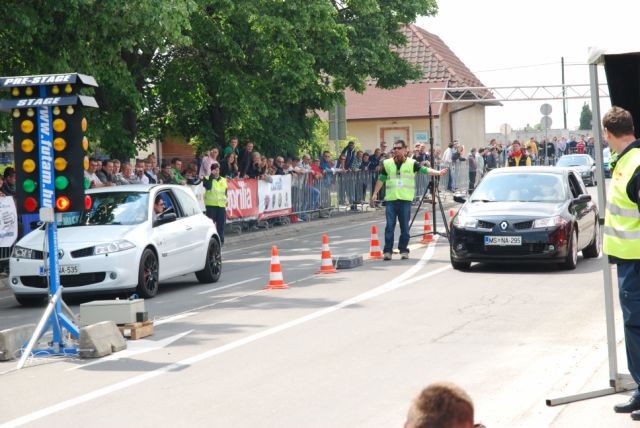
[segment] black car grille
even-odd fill
[[[515,246],[486,246],[480,242],[475,242],[472,244],[467,244],[467,250],[471,253],[491,255],[503,255],[508,256],[517,255],[538,254],[544,252],[548,245],[544,243],[526,244]]]
[[[43,251],[35,250],[33,250],[33,258],[38,260],[42,260],[44,257],[44,255]]]
[[[482,220],[478,220],[478,222],[477,227],[483,229],[493,229],[493,228],[495,225],[495,223],[493,223],[486,221]]]
[[[519,230],[528,229],[532,228],[533,224],[533,221],[526,221],[524,222],[515,223],[514,225],[515,229]]]
[[[71,252],[71,256],[74,258],[80,258],[94,255],[94,248],[96,247],[86,247],[88,248],[84,248],[76,250]]]
[[[104,272],[94,272],[92,273],[84,273],[76,275],[61,275],[60,278],[61,285],[65,287],[73,287],[89,285],[101,282],[105,279],[106,273]],[[21,276],[20,279],[24,286],[38,288],[47,288],[47,281],[45,276]]]

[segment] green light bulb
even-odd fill
[[[58,176],[55,180],[55,188],[58,190],[63,190],[67,188],[69,183],[68,179],[66,177],[62,176]]]
[[[36,186],[35,182],[33,180],[29,179],[28,179],[23,182],[23,187],[24,191],[28,193],[32,193],[35,190]]]

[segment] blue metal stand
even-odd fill
[[[41,219],[46,222],[46,235],[48,255],[48,268],[43,274],[48,275],[50,302],[31,339],[23,350],[23,354],[18,364],[18,369],[22,367],[29,355],[57,355],[78,354],[78,346],[68,347],[63,332],[68,331],[72,337],[79,339],[80,335],[78,326],[62,310],[61,288],[58,261],[57,225],[54,217],[55,195],[54,179],[55,181],[53,138],[53,119],[51,107],[39,107],[37,121],[39,140],[40,178],[39,177],[40,195]],[[33,349],[37,341],[51,328],[54,338],[45,349]],[[40,96],[45,98],[46,92],[45,86],[40,86]],[[43,216],[46,211],[47,216]]]

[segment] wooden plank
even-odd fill
[[[149,321],[131,323],[119,325],[118,327],[124,337],[127,337],[131,340],[135,340],[152,335],[153,333],[153,320],[147,320]]]

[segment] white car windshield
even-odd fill
[[[591,165],[587,156],[574,156],[568,155],[570,156],[564,156],[559,159],[556,166],[563,167],[582,166],[586,166]]]
[[[566,200],[566,191],[561,174],[529,173],[510,173],[508,174],[500,174],[490,175],[484,178],[471,196],[471,202],[537,202],[556,203]]]
[[[90,195],[92,202],[91,208],[78,213],[71,213],[65,214],[62,224],[58,227],[100,225],[132,225],[141,223],[147,220],[149,207],[148,200],[148,193],[140,192],[110,192],[108,193],[95,193]]]

